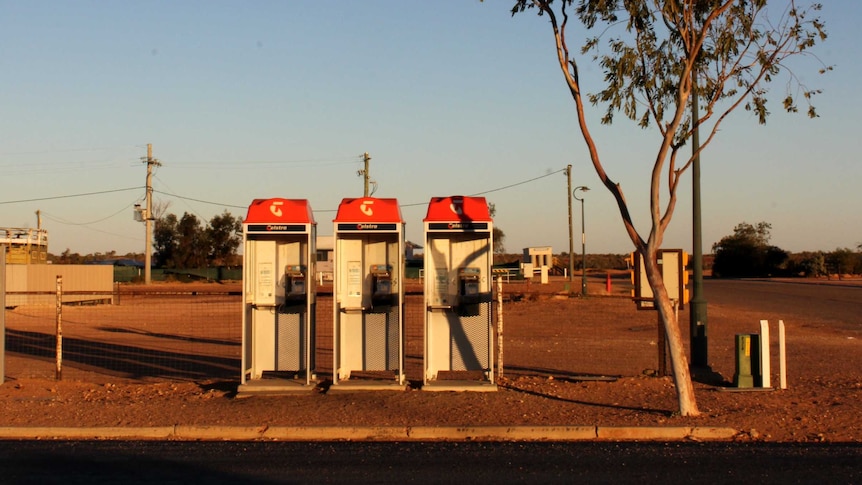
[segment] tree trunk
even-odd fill
[[[658,266],[655,249],[649,248],[643,258],[646,275],[653,293],[657,310],[665,332],[671,363],[673,377],[679,404],[679,413],[683,416],[695,416],[699,415],[687,358],[683,344],[677,316],[663,282],[663,277]]]

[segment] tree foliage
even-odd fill
[[[790,255],[785,251],[769,244],[771,236],[771,225],[763,221],[753,225],[743,222],[736,226],[732,235],[725,236],[718,242],[713,245],[714,259],[712,271],[713,277],[755,277],[776,276],[787,272],[786,264]]]
[[[680,179],[718,132],[720,124],[739,106],[755,113],[762,124],[768,118],[767,87],[783,70],[792,78],[782,99],[783,109],[796,113],[798,101],[806,102],[809,116],[817,116],[810,99],[818,92],[801,85],[785,61],[797,55],[807,55],[816,43],[827,38],[822,23],[815,15],[822,8],[817,3],[801,9],[794,0],[786,0],[777,11],[769,12],[766,0],[516,0],[511,10],[513,15],[532,9],[549,20],[558,62],[577,112],[579,128],[596,174],[615,199],[626,231],[636,248],[643,256],[647,279],[655,297],[655,305],[667,335],[673,373],[682,415],[698,414],[678,323],[658,266],[657,253],[674,212]],[[605,106],[600,122],[609,125],[618,111],[644,128],[656,129],[656,151],[643,158],[652,165],[649,186],[650,221],[646,231],[637,230],[621,186],[613,181],[606,170],[590,130],[590,119],[584,104],[585,95],[590,103]],[[604,72],[604,86],[592,94],[585,94],[579,71],[582,61],[569,49],[567,27],[573,17],[594,36],[586,39],[578,52],[590,62],[598,64]],[[692,136],[703,129],[708,135],[689,156],[682,151]],[[702,108],[692,117],[691,103],[693,93],[702,101]]]
[[[500,228],[494,225],[492,233],[493,243],[493,253],[498,255],[505,253],[505,240],[506,236],[504,231]],[[489,214],[492,218],[496,216],[496,206],[492,203],[488,203]]]
[[[206,231],[206,237],[209,243],[209,249],[208,260],[211,265],[220,266],[225,266],[230,264],[229,258],[237,253],[236,251],[242,241],[241,235],[242,231],[242,221],[226,211],[212,218]]]
[[[180,219],[170,213],[156,219],[153,237],[154,263],[156,267],[167,268],[193,268],[229,265],[241,242],[241,220],[232,216],[228,211],[212,218],[205,227],[194,214],[184,213]]]
[[[156,219],[153,232],[153,265],[160,268],[172,268],[175,260],[175,253],[178,246],[177,230],[178,222],[176,215],[170,213]]]

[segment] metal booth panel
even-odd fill
[[[493,365],[492,288],[491,268],[493,253],[493,225],[486,200],[481,197],[452,196],[431,198],[425,220],[425,310],[424,390],[495,390]]]
[[[350,389],[382,389],[403,388],[404,382],[403,307],[404,225],[397,199],[343,198],[334,221],[334,293],[333,316],[333,385],[330,390],[337,390],[343,382]]]
[[[252,371],[252,378],[259,379],[265,371],[305,373],[309,371],[308,348],[310,313],[305,295],[292,300],[288,289],[291,285],[290,277],[285,268],[299,267],[308,268],[307,258],[308,242],[300,240],[292,241],[280,241],[265,240],[256,242],[252,250],[256,254],[255,261],[260,263],[261,271],[265,273],[272,267],[275,275],[263,274],[262,279],[274,278],[274,285],[259,283],[254,290],[260,304],[251,305]],[[303,280],[308,276],[302,275]]]
[[[491,366],[492,336],[490,297],[481,297],[491,293],[490,278],[488,273],[490,253],[487,238],[461,235],[447,235],[443,237],[429,237],[426,243],[426,258],[430,258],[426,274],[426,286],[428,293],[428,311],[426,317],[426,379],[435,380],[439,371],[489,371]],[[460,273],[465,267],[478,269],[477,281],[479,295],[470,295],[469,300],[462,294]]]
[[[336,238],[336,261],[341,261],[336,269],[338,273],[336,287],[337,298],[335,313],[337,342],[335,374],[336,381],[350,378],[353,371],[401,371],[401,340],[402,333],[401,310],[402,306],[401,283],[401,265],[399,259],[399,244],[396,236],[374,235],[351,235]],[[377,295],[374,270],[382,267],[388,269],[388,296]]]
[[[240,392],[271,391],[312,388],[315,304],[314,272],[316,225],[307,201],[295,199],[255,199],[243,224],[243,265],[242,368]]]

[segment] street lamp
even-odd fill
[[[582,284],[581,295],[586,297],[587,293],[586,271],[585,266],[585,229],[584,206],[584,198],[578,198],[576,194],[578,190],[585,192],[589,190],[589,188],[585,186],[578,186],[572,192],[573,196],[576,200],[580,201],[581,205],[582,239]]]

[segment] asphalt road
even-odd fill
[[[862,444],[828,444],[698,443],[659,443],[433,442],[429,443],[287,442],[148,442],[72,441],[24,442],[0,441],[0,480],[6,484],[89,484],[110,483],[137,484],[206,483],[212,485],[227,483],[525,483],[782,483],[862,483]]]
[[[840,328],[862,331],[862,281],[851,284],[826,283],[822,284],[777,280],[740,280],[704,279],[704,294],[708,305],[712,303],[736,307],[741,309],[791,315],[797,320],[814,319],[831,321]]]

